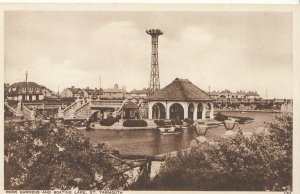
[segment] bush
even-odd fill
[[[126,127],[147,127],[148,125],[146,121],[144,120],[140,120],[128,119],[130,120],[126,120],[123,122],[123,126]]]
[[[154,120],[154,123],[160,127],[164,127],[165,123],[164,125],[164,120],[162,119],[158,120]]]
[[[180,119],[172,119],[171,122],[173,125],[183,125],[183,121]]]
[[[214,119],[218,121],[222,121],[221,122],[228,119],[228,116],[224,115],[219,112],[220,113],[217,113]]]
[[[194,122],[193,119],[189,118],[185,118],[187,119],[184,119],[184,123],[185,122],[189,125],[193,125]]]
[[[275,122],[271,123],[267,131],[262,133],[256,133],[249,137],[245,137],[242,133],[226,138],[215,139],[214,143],[205,142],[198,144],[189,151],[184,151],[178,152],[177,156],[168,158],[161,168],[158,174],[152,183],[152,189],[163,190],[217,190],[236,191],[240,190],[247,191],[259,191],[266,190],[277,191],[292,190],[292,128],[293,124],[291,116],[279,116]]]
[[[226,120],[230,117],[238,119],[238,122],[239,124],[243,124],[249,121],[253,121],[254,119],[249,117],[245,117],[231,116],[224,115],[219,112],[215,117],[215,120],[220,121],[222,122]]]
[[[110,116],[108,118],[104,119],[103,118],[100,122],[100,125],[105,126],[111,126],[117,121],[114,117]]]
[[[52,189],[67,190],[77,188],[81,190],[101,190],[105,188],[110,189],[123,189],[128,187],[128,181],[131,175],[125,173],[130,166],[125,165],[114,157],[119,155],[118,151],[114,150],[109,146],[105,144],[92,145],[77,129],[66,129],[57,127],[55,123],[43,124],[36,124],[37,128],[31,128],[27,121],[23,124],[17,123],[5,123],[4,170],[5,190],[54,190]]]

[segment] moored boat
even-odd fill
[[[159,127],[158,129],[160,130],[160,134],[164,135],[175,134],[180,134],[181,132],[178,127],[177,129],[175,126],[170,126],[168,127]]]

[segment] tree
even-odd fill
[[[88,140],[83,137],[77,129],[66,129],[59,127],[54,123],[45,124],[39,123],[34,124],[22,123],[5,123],[5,189],[12,189],[23,190],[27,189],[34,190],[65,189],[73,189],[75,188],[87,190],[108,188],[111,189],[122,189],[128,187],[128,181],[130,177],[130,173],[125,173],[124,169],[128,169],[128,164],[127,166],[114,157],[119,155],[118,151],[114,150],[109,146],[105,144],[92,145]]]
[[[212,142],[207,142],[201,143],[187,151],[178,152],[177,156],[168,158],[153,181],[152,185],[152,189],[163,190],[233,190],[259,191],[264,190],[280,191],[292,189],[292,134],[293,120],[291,115],[279,115],[276,121],[272,122],[265,131],[254,133],[252,136],[248,137],[240,133],[234,136],[217,138]]]

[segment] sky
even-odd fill
[[[200,88],[206,91],[221,90],[228,89],[233,92],[237,90],[256,91],[264,98],[292,98],[292,73],[293,59],[292,14],[287,12],[202,12],[156,11],[50,11],[6,11],[4,15],[4,81],[9,84],[25,80],[25,71],[29,73],[29,80],[48,87],[54,91],[60,91],[64,88],[74,86],[83,88],[87,87],[94,88],[100,86],[100,76],[102,88],[110,88],[117,83],[120,87],[126,86],[127,91],[148,87],[150,77],[151,59],[151,38],[144,30],[151,28],[159,28],[165,33],[159,37],[159,59],[160,81],[161,88],[167,85],[176,78],[188,79]]]

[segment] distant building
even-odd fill
[[[83,98],[84,96],[84,92],[83,90],[79,88],[75,88],[73,85],[71,88],[65,88],[59,95],[60,97],[65,98],[75,97],[76,98]]]
[[[148,87],[148,89],[144,88],[142,90],[138,90],[134,89],[131,91],[127,93],[127,95],[133,98],[147,98],[149,95],[149,91],[150,91]]]
[[[118,84],[116,84],[115,83],[114,88],[103,89],[103,93],[102,98],[109,99],[125,99],[126,95],[126,90],[123,88],[118,88]]]
[[[46,98],[47,97],[57,97],[57,94],[53,91],[49,89],[44,86],[42,86],[43,88],[43,92]]]
[[[256,91],[250,91],[246,93],[245,97],[248,102],[252,102],[259,101],[262,99],[258,94]]]
[[[246,98],[246,92],[241,90],[240,90],[236,92],[236,95],[237,101],[244,101]]]
[[[223,101],[230,101],[235,98],[235,94],[232,92],[226,89],[220,93],[219,99],[221,99]]]
[[[218,91],[214,91],[210,92],[210,96],[216,100],[216,101],[223,102],[252,102],[259,101],[262,99],[259,94],[255,91],[250,91],[246,92],[241,90],[235,91],[237,92],[232,92],[227,89],[224,89],[226,90],[220,92]]]
[[[12,100],[34,101],[43,100],[46,96],[50,96],[53,94],[52,91],[45,87],[34,82],[19,82],[13,84],[6,89],[7,91],[7,99]]]
[[[99,89],[95,88],[96,89],[92,89],[88,87],[84,89],[82,89],[84,94],[83,93],[84,98],[95,99],[100,99],[103,94],[103,89]]]
[[[209,93],[210,96],[215,99],[219,99],[220,94],[219,91],[213,91]]]

